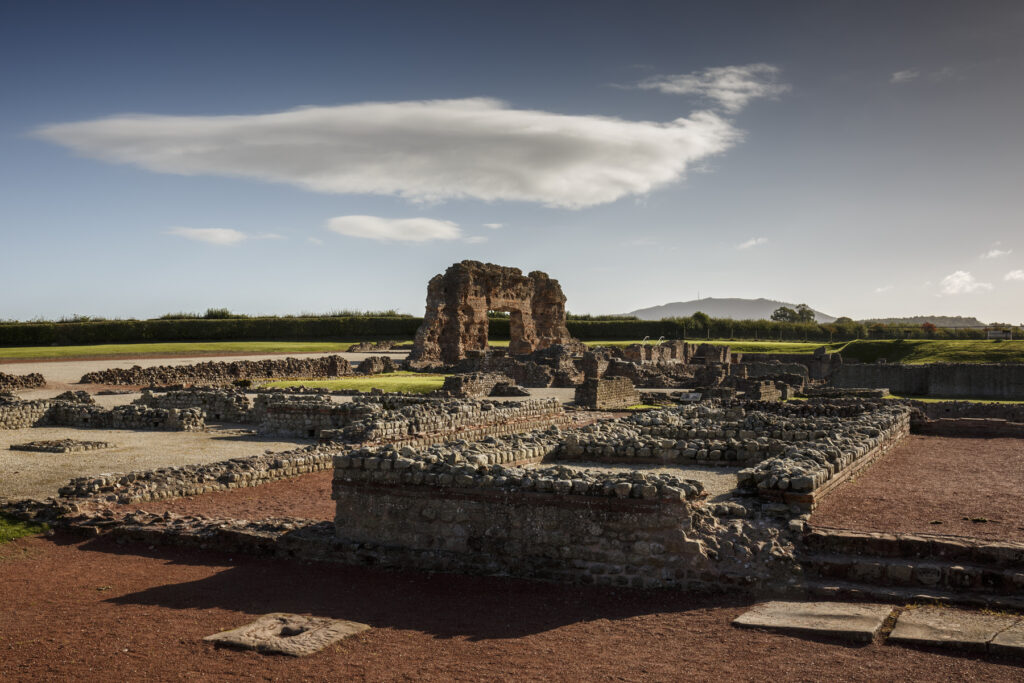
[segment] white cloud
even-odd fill
[[[320,238],[309,236],[311,237],[307,237],[307,241],[312,244],[317,245],[322,245],[325,243]]]
[[[996,248],[994,248],[986,252],[981,255],[981,258],[986,259],[992,259],[997,258],[1008,255],[1012,253],[1012,249],[1003,250]]]
[[[913,68],[897,71],[891,74],[890,83],[895,84],[902,84],[914,80],[920,76],[919,70]]]
[[[666,94],[696,94],[715,101],[728,113],[736,113],[743,109],[750,101],[757,98],[774,97],[790,90],[790,85],[777,83],[779,68],[769,64],[758,63],[739,66],[731,66],[710,68],[703,71],[684,74],[650,76],[637,84],[640,89],[654,89]]]
[[[496,230],[502,228],[504,224],[502,223],[486,223],[482,226],[489,229]]]
[[[966,271],[958,270],[942,279],[940,283],[944,294],[953,294],[970,293],[980,291],[988,291],[993,289],[993,285],[989,283],[977,281],[973,275]]]
[[[1002,278],[1006,281],[1024,281],[1024,270],[1017,269],[1009,272]]]
[[[434,240],[452,240],[460,238],[462,234],[457,224],[450,221],[425,218],[392,219],[363,215],[350,215],[331,218],[328,222],[328,229],[342,235],[384,241],[424,242]]]
[[[757,237],[745,241],[739,244],[736,248],[742,250],[748,249],[766,244],[769,240],[765,237]]]
[[[884,293],[890,291],[894,288],[892,285],[884,285],[874,289],[874,293],[879,294]]]
[[[483,98],[357,104],[328,107],[308,107],[270,114],[227,116],[122,115],[93,120],[42,126],[33,134],[93,158],[134,165],[153,171],[186,175],[211,174],[285,183],[320,192],[395,195],[420,202],[460,198],[527,201],[575,209],[610,202],[625,196],[643,194],[681,178],[689,164],[725,150],[738,142],[742,133],[718,115],[705,111],[664,123],[511,109],[501,101]]]
[[[471,244],[478,244],[487,242],[489,239],[485,236],[470,236],[465,238],[464,242]]]
[[[233,229],[217,228],[198,228],[176,227],[167,231],[168,234],[179,236],[191,240],[224,246],[237,244],[249,238],[245,233]]]

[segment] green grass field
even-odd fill
[[[831,352],[841,352],[845,358],[862,362],[874,362],[881,358],[893,363],[972,362],[986,363],[1009,362],[1024,362],[1024,341],[968,340],[859,340],[835,343],[710,340],[706,343],[730,346],[732,351],[744,353],[770,353],[809,354],[823,345]],[[237,342],[186,342],[37,347],[14,347],[0,348],[0,360],[11,361],[46,360],[98,357],[142,358],[147,357],[228,354],[280,354],[345,352],[354,342],[241,341]],[[587,341],[588,346],[625,346],[638,343],[642,340]],[[490,345],[497,347],[508,347],[508,340],[491,340]],[[688,340],[695,343],[703,340]]]
[[[273,387],[290,387],[301,386],[313,388],[326,388],[330,390],[353,390],[368,391],[375,388],[388,392],[398,392],[425,393],[441,388],[447,375],[406,372],[399,372],[368,376],[347,377],[335,380],[286,380],[270,382],[262,386]]]
[[[6,515],[0,514],[0,544],[22,537],[44,533],[47,529],[47,525],[36,524],[19,521]]]
[[[1004,400],[982,399],[949,398],[941,397],[931,397],[909,396],[891,395],[885,398],[892,399],[906,399],[928,403],[950,402],[951,401],[975,403],[986,403],[1009,404],[1015,405],[1024,404],[1024,400]]]

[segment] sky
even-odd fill
[[[835,316],[969,315],[987,322],[1024,322],[1024,3],[999,1],[669,2],[354,2],[185,0],[141,2],[0,1],[0,320],[86,315],[142,317],[219,307],[253,315],[391,309],[422,315],[428,278],[464,258],[547,272],[561,282],[571,313],[618,313],[698,296],[766,298],[801,303]]]

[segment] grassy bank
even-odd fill
[[[0,544],[19,538],[26,536],[35,535],[45,532],[47,529],[46,525],[36,524],[19,521],[6,515],[0,514]]]
[[[370,376],[347,377],[334,380],[287,380],[270,382],[263,386],[274,387],[290,387],[301,386],[313,388],[325,388],[331,390],[353,390],[368,391],[375,388],[388,392],[399,392],[426,393],[441,388],[447,375],[405,372],[403,371]]]

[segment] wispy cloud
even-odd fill
[[[315,245],[322,245],[325,243],[320,238],[309,236],[311,237],[307,237],[307,242],[308,242]]]
[[[437,240],[455,240],[463,236],[457,224],[451,221],[426,218],[393,219],[364,215],[350,215],[331,218],[328,222],[328,230],[342,235],[388,242],[423,242]]]
[[[943,278],[940,283],[942,289],[942,293],[951,295],[984,291],[988,291],[993,289],[993,284],[978,281],[970,272],[959,270]]]
[[[749,239],[737,245],[736,248],[740,250],[744,250],[752,248],[766,244],[768,242],[768,238],[764,237],[758,237]]]
[[[235,245],[246,240],[249,236],[238,230],[222,228],[200,228],[176,227],[167,231],[167,234],[178,236],[190,240],[223,246]]]
[[[882,286],[874,288],[874,293],[879,294],[887,292],[893,290],[893,285],[886,285]]]
[[[469,236],[464,239],[465,242],[471,244],[479,244],[488,242],[488,237],[482,236],[476,235],[478,236]]]
[[[501,228],[505,225],[502,223],[484,223],[483,226],[489,229],[496,230]]]
[[[893,84],[900,84],[909,82],[919,77],[921,72],[917,69],[912,68],[910,69],[900,70],[892,73],[889,80]]]
[[[996,248],[993,248],[986,252],[981,255],[981,259],[993,259],[1012,254],[1012,249],[1008,249],[1004,250]]]
[[[355,104],[330,107],[309,107],[269,114],[225,116],[126,115],[40,127],[33,134],[93,158],[138,166],[151,171],[187,175],[210,174],[284,183],[319,192],[394,195],[422,202],[462,198],[524,201],[576,209],[611,202],[628,195],[641,195],[680,179],[692,163],[730,148],[742,138],[740,132],[719,115],[705,111],[664,123],[514,109],[497,99],[468,99]],[[754,96],[749,88],[723,86],[719,96],[734,104]]]
[[[1024,270],[1017,269],[1009,272],[1005,274],[1003,279],[1006,281],[1024,281]]]
[[[657,75],[646,78],[637,84],[638,88],[657,90],[665,94],[698,95],[713,101],[725,111],[731,114],[738,113],[753,99],[777,96],[790,90],[791,86],[778,82],[779,68],[770,64],[756,63],[754,64],[719,67],[683,74]]]

